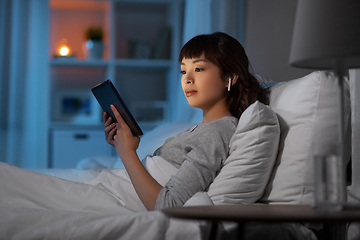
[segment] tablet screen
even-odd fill
[[[107,80],[97,85],[91,89],[93,94],[97,100],[104,111],[116,122],[117,122],[115,117],[110,107],[111,103],[115,106],[125,121],[132,131],[135,136],[143,135],[143,133],[136,121],[120,96],[120,95],[110,80]]]

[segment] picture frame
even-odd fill
[[[68,122],[78,124],[97,124],[101,123],[101,108],[96,101],[95,97],[92,95],[90,90],[59,90],[54,93],[54,103],[53,120],[56,122]]]

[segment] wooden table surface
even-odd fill
[[[352,209],[346,209],[336,212],[324,212],[315,210],[311,205],[279,204],[266,205],[262,204],[253,204],[251,205],[227,205],[205,206],[184,207],[164,209],[163,211],[167,216],[176,218],[189,219],[213,221],[253,222],[322,222],[326,221],[339,222],[360,221],[360,208]]]

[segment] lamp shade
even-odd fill
[[[315,69],[333,69],[335,60],[340,62],[347,68],[360,68],[360,0],[298,0],[292,43],[290,53],[290,64],[295,67]]]

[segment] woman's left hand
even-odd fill
[[[116,125],[117,131],[115,136],[114,134],[114,144],[117,152],[119,156],[122,160],[123,162],[126,161],[127,157],[126,156],[130,153],[136,153],[136,151],[138,147],[140,142],[140,138],[133,135],[132,131],[131,130],[115,107],[111,104],[111,108],[113,112],[118,123]]]

